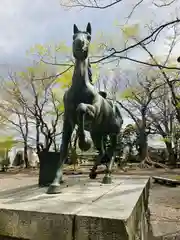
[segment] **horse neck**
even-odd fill
[[[78,88],[85,86],[86,86],[86,87],[90,85],[89,77],[88,74],[89,60],[87,59],[83,60],[85,61],[77,60],[76,59],[74,70],[72,81],[72,85],[73,87],[77,86]]]

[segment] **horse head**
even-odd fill
[[[91,40],[91,25],[92,24],[88,23],[86,29],[86,31],[80,31],[76,25],[77,24],[74,24],[73,31],[73,55],[75,59],[83,61],[88,57],[89,47]]]

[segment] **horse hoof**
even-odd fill
[[[103,184],[111,184],[112,183],[112,179],[111,176],[104,176],[103,180],[102,181]]]
[[[61,193],[61,189],[60,184],[56,185],[51,185],[48,187],[47,194],[57,194]]]
[[[97,175],[97,173],[95,172],[90,172],[89,177],[91,179],[96,179]]]

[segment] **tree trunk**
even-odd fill
[[[44,149],[44,151],[48,151],[49,150],[48,147],[48,136],[45,136]]]
[[[40,128],[39,130],[40,126],[40,123],[38,119],[36,119],[36,148],[38,153],[41,151],[40,146]]]
[[[55,152],[59,152],[59,148],[56,140],[56,136],[55,133],[52,137],[52,141],[53,147]]]
[[[165,142],[168,153],[168,163],[173,167],[177,166],[176,165],[176,159],[172,145],[172,143],[170,142]]]
[[[146,113],[147,105],[143,105],[141,109],[141,113],[142,119],[139,124],[139,134],[138,132],[139,138],[138,140],[139,144],[139,157],[140,161],[144,161],[147,158],[148,154],[148,134],[146,132]]]
[[[148,152],[148,140],[147,135],[145,131],[145,129],[140,129],[139,131],[137,143],[138,147],[139,159],[141,161],[145,160],[146,156],[147,158]]]
[[[174,142],[174,155],[176,160],[178,161],[178,141],[176,139]]]
[[[48,152],[53,142],[52,136],[49,134],[48,133],[45,137],[44,151],[47,151]]]
[[[145,160],[148,154],[148,148],[147,139],[145,138],[143,142],[140,143],[139,150],[139,157],[140,161],[141,161]]]
[[[28,149],[27,142],[24,142],[24,158],[25,168],[28,168],[29,167],[28,154]]]

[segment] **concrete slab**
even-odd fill
[[[148,179],[140,179],[127,179],[121,180],[121,184],[117,185],[103,196],[99,198],[95,201],[84,208],[77,214],[76,219],[76,239],[81,239],[86,240],[90,239],[95,240],[117,239],[121,240],[129,239],[133,239],[133,235],[137,229],[141,216],[144,212],[143,199],[148,198],[147,191]]]
[[[115,177],[112,184],[108,185],[101,184],[101,178],[94,180],[89,180],[87,176],[72,176],[65,179],[67,181],[62,188],[62,193],[58,195],[46,195],[46,188],[40,188],[35,184],[26,186],[24,179],[21,179],[21,184],[14,188],[15,183],[0,192],[0,235],[10,236],[23,239],[42,240],[60,239],[67,240],[74,239],[78,240],[111,239],[130,239],[133,230],[137,228],[137,223],[136,218],[141,216],[144,211],[144,207],[143,202],[147,195],[149,179],[145,177],[132,179],[132,176]],[[17,180],[19,184],[20,179]],[[129,228],[130,224],[132,229]]]

